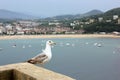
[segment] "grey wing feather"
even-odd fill
[[[43,53],[42,53],[40,54],[39,54],[31,59],[26,62],[28,62],[34,64],[39,63],[43,63],[44,61],[45,60],[49,57]]]

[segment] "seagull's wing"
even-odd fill
[[[39,54],[36,56],[27,61],[28,62],[33,64],[40,63],[41,64],[45,62],[48,58],[48,56],[44,53],[40,53],[42,54]]]

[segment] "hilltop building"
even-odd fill
[[[120,17],[118,20],[118,24],[120,24]]]
[[[89,23],[94,23],[95,21],[95,19],[89,19]]]
[[[98,20],[100,22],[104,21],[103,20],[103,17],[99,17]]]
[[[61,24],[57,22],[50,22],[47,24],[52,25],[56,25],[56,26]]]
[[[113,15],[113,20],[115,20],[119,18],[119,16],[117,15]]]

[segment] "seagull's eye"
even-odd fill
[[[51,43],[51,41],[48,42]]]

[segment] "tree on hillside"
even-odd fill
[[[99,22],[88,25],[85,26],[84,29],[86,32],[87,33],[100,32],[108,32],[106,33],[116,31],[120,32],[120,25],[119,24],[109,23],[102,22],[100,23],[101,22],[97,23]]]

